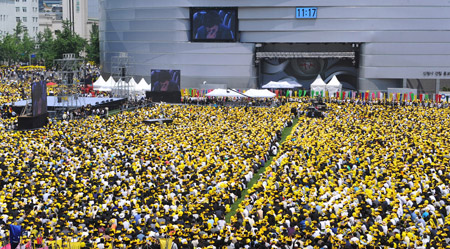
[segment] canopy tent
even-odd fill
[[[269,89],[292,89],[297,87],[301,87],[301,85],[299,84],[300,86],[296,86],[286,81],[271,81],[265,85],[262,86],[262,88]]]
[[[112,88],[110,89],[114,88],[115,84],[116,86],[116,82],[112,76],[109,76],[111,77],[107,80],[105,85],[103,86],[106,88]]]
[[[95,90],[97,90],[101,88],[106,85],[106,81],[104,80],[102,76],[100,76],[93,84],[94,91]]]
[[[272,98],[276,96],[276,94],[266,89],[250,89],[245,92],[245,95],[249,97],[262,98]]]
[[[321,92],[321,91],[325,93],[326,89],[326,84],[322,79],[320,75],[318,75],[314,82],[310,85],[311,94],[314,90],[314,92]]]
[[[326,86],[326,90],[329,92],[329,96],[333,96],[336,92],[340,92],[342,89],[342,85],[337,78],[335,74],[333,77]]]
[[[215,89],[212,91],[206,94],[205,96],[212,97],[247,97],[239,93],[234,90],[221,89],[219,88],[220,89]]]
[[[136,89],[140,91],[151,91],[151,86],[146,82],[144,78],[143,77],[137,85]]]

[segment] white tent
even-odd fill
[[[151,86],[146,82],[144,78],[143,77],[137,85],[136,89],[140,91],[151,91]]]
[[[326,90],[329,92],[329,96],[332,96],[337,92],[342,90],[342,85],[337,78],[335,74],[333,77],[326,86]]]
[[[316,79],[310,86],[310,90],[315,92],[319,92],[323,91],[324,94],[326,90],[326,84],[322,79],[320,75],[318,75]]]
[[[106,88],[111,88],[111,89],[115,87],[116,83],[116,82],[111,75],[110,78],[107,80],[105,85],[103,86]]]
[[[262,86],[262,88],[268,89],[291,89],[296,87],[298,86],[295,86],[286,81],[277,81],[279,82],[273,81],[271,81],[265,85]],[[301,85],[300,86],[301,88]]]
[[[249,89],[244,93],[246,96],[260,98],[272,98],[276,96],[276,94],[266,89]]]
[[[212,97],[245,97],[245,96],[239,93],[234,90],[221,89],[219,88],[220,89],[215,89],[212,91],[206,94],[205,96]]]
[[[106,83],[102,76],[100,76],[93,84],[94,91],[95,90],[97,90],[103,87],[103,85],[104,87]]]

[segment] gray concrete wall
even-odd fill
[[[149,81],[150,69],[181,69],[181,88],[197,87],[204,81],[213,84],[225,84],[234,88],[248,88],[256,85],[257,73],[253,60],[254,43],[362,43],[361,54],[359,87],[363,90],[385,90],[389,87],[400,87],[403,78],[412,79],[450,79],[450,75],[438,74],[429,75],[425,72],[450,72],[450,2],[438,0],[362,0],[358,1],[346,0],[297,1],[249,0],[230,1],[218,0],[172,0],[168,1],[146,0],[100,0],[101,18],[100,27],[101,55],[103,72],[111,72],[111,58],[118,52],[128,52],[133,59],[129,72],[138,78],[145,77]],[[240,42],[234,43],[189,43],[189,7],[210,7],[238,7]],[[318,6],[318,19],[308,20],[295,19],[295,6]]]

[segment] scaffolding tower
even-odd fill
[[[119,52],[117,55],[112,57],[112,76],[116,81],[115,85],[112,89],[112,93],[114,97],[126,98],[130,99],[133,94],[130,87],[129,82],[131,78],[129,70],[129,66],[131,58],[127,55],[129,54],[124,52]]]
[[[80,85],[80,81],[83,77],[81,69],[83,65],[83,60],[75,57],[75,54],[63,54],[63,59],[56,59],[55,63],[57,67],[57,73],[59,81],[58,88],[55,95],[57,96],[56,100],[58,104],[55,103],[55,106],[60,106],[61,109],[65,111],[71,110],[83,105],[81,96]]]

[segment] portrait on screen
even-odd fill
[[[47,112],[47,89],[45,81],[37,81],[39,82],[34,82],[32,85],[32,110],[33,116],[37,116],[43,114]]]
[[[214,42],[214,41],[231,42],[236,41],[237,21],[237,8],[191,8],[191,41]]]
[[[151,70],[151,75],[152,91],[159,92],[173,92],[180,91],[180,70]]]

